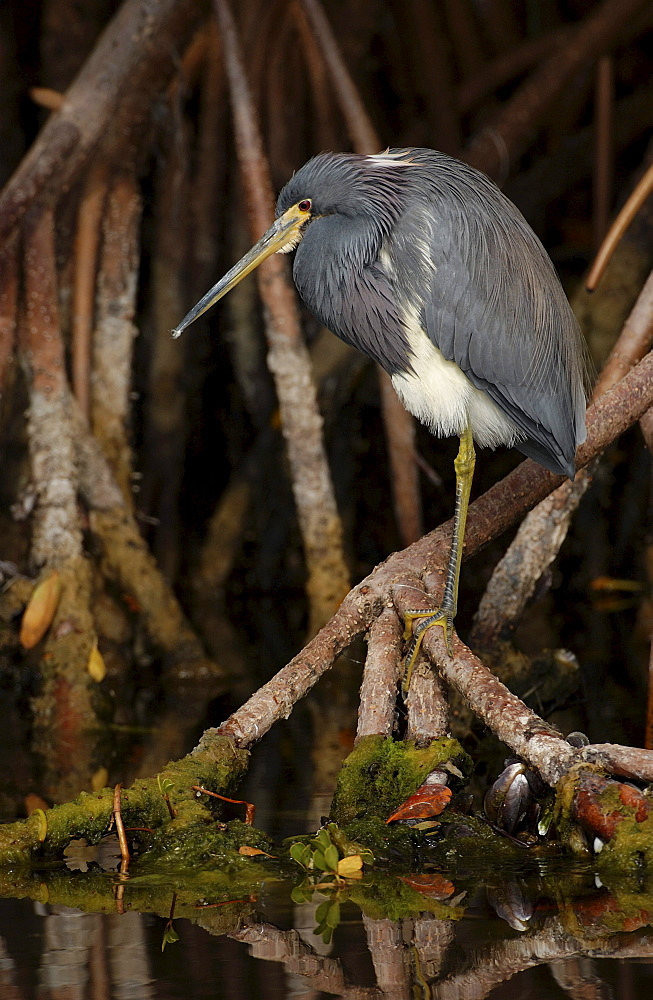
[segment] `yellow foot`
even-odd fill
[[[455,612],[440,608],[425,610],[410,610],[404,613],[405,630],[403,638],[409,640],[404,661],[404,677],[402,685],[402,691],[405,697],[409,690],[413,669],[417,659],[424,633],[432,627],[438,625],[443,628],[445,641],[448,655],[452,658],[452,644],[453,622]]]

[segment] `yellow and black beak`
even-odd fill
[[[292,249],[301,240],[302,228],[310,217],[310,211],[305,211],[294,205],[279,217],[262,237],[234,267],[212,287],[190,311],[172,332],[173,338],[178,338],[185,329],[223,297],[245,277],[275,252]]]

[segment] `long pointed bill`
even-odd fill
[[[266,259],[274,253],[286,249],[291,250],[301,239],[301,227],[307,220],[307,213],[300,211],[296,204],[274,222],[270,228],[243,258],[222,278],[216,283],[188,313],[181,322],[172,332],[173,338],[178,338],[186,328],[209,309]]]

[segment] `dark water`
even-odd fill
[[[197,923],[183,918],[172,921],[177,939],[162,948],[166,919],[129,910],[129,884],[123,897],[126,913],[84,913],[77,909],[28,900],[0,900],[0,996],[4,998],[177,998],[185,1000],[208,998],[432,997],[465,1000],[484,997],[556,1000],[560,998],[647,998],[653,996],[653,934],[648,927],[613,933],[596,918],[610,907],[605,889],[585,899],[584,907],[557,906],[550,899],[536,901],[530,918],[522,922],[522,931],[510,926],[507,909],[497,916],[497,901],[480,882],[459,919],[444,920],[425,911],[406,920],[370,919],[353,903],[344,903],[332,943],[327,947],[314,934],[314,906],[290,904],[287,885],[265,887],[249,914],[225,933],[216,933],[215,911],[200,912]],[[613,910],[615,928],[620,917]]]

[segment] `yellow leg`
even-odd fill
[[[468,424],[460,438],[460,446],[454,465],[456,476],[456,496],[453,537],[442,602],[439,608],[426,611],[412,610],[407,611],[404,616],[406,627],[404,638],[410,638],[405,659],[403,689],[405,695],[408,691],[413,668],[416,661],[424,632],[435,625],[439,625],[443,628],[448,654],[452,657],[452,641],[453,621],[457,608],[459,579],[468,507],[475,464],[475,453],[471,429]]]

